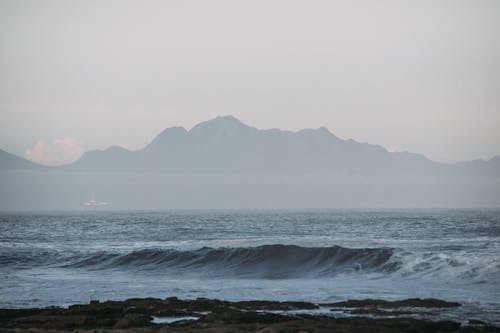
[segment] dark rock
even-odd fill
[[[253,310],[259,310],[278,311],[282,310],[283,311],[289,310],[306,309],[316,309],[320,307],[318,305],[306,302],[288,302],[266,301],[239,301],[241,302],[236,302],[231,305],[240,309]]]
[[[209,314],[203,317],[202,320],[206,322],[211,322],[250,323],[270,323],[288,321],[294,319],[294,318],[288,316],[270,313],[249,311],[243,311],[233,308],[225,307],[221,307],[215,309]]]
[[[6,322],[13,319],[21,317],[26,317],[36,315],[41,313],[45,310],[43,309],[32,308],[28,309],[0,309],[0,322]]]
[[[351,310],[347,310],[348,312],[352,314],[363,315],[368,315],[387,316],[396,316],[415,314],[415,312],[407,311],[385,311],[380,309],[374,308],[356,308]],[[428,315],[433,315],[433,313],[424,313]],[[417,313],[422,314],[422,311]],[[331,310],[334,311],[334,309]]]
[[[460,327],[460,323],[455,322],[451,321],[440,321],[436,322],[428,321],[420,321],[424,323],[423,326],[425,327],[425,331],[432,332],[453,332],[457,331]]]
[[[500,327],[490,326],[491,325],[486,325],[482,327],[484,330],[484,332],[495,333],[499,333],[500,331]]]
[[[163,303],[166,308],[173,309],[180,309],[187,308],[189,301],[186,301],[180,300],[176,297],[169,297],[164,300]]]
[[[198,298],[194,300],[189,302],[187,308],[188,309],[192,311],[209,311],[215,308],[229,305],[229,302],[219,300],[215,300],[204,298]]]
[[[85,327],[88,322],[87,316],[83,315],[50,316],[44,315],[35,315],[32,316],[17,318],[9,322],[9,326],[18,327],[40,327],[53,329],[76,328],[81,327]]]
[[[112,318],[97,318],[93,326],[91,327],[108,328],[112,327],[117,323],[118,319]]]
[[[184,310],[173,310],[167,309],[165,310],[160,310],[154,313],[155,316],[160,317],[179,317],[190,316],[199,317],[202,315],[200,314],[192,311]]]
[[[161,299],[153,298],[141,299],[135,298],[124,301],[93,302],[71,306],[67,309],[55,307],[39,309],[0,309],[0,332],[13,332],[17,333],[28,331],[35,333],[98,332],[112,328],[123,329],[123,333],[131,332],[150,333],[160,332],[183,333],[205,333],[254,332],[268,333],[289,332],[297,333],[301,332],[318,333],[336,332],[349,333],[477,333],[495,332],[500,333],[500,328],[475,320],[470,320],[467,327],[456,322],[448,321],[433,321],[425,319],[395,317],[391,315],[423,314],[422,310],[412,312],[412,308],[432,308],[432,312],[439,314],[439,307],[459,306],[455,303],[431,299],[414,299],[392,302],[376,300],[346,301],[332,304],[345,311],[360,315],[356,317],[335,318],[323,315],[304,314],[288,315],[258,311],[280,311],[317,308],[316,304],[301,302],[246,301],[240,302],[231,302],[201,298],[193,300],[180,300],[176,298]],[[202,317],[198,320],[183,320],[169,324],[151,324],[151,316],[181,317],[185,316]],[[205,317],[195,311],[210,311]],[[375,315],[386,317],[367,318],[366,315]],[[410,309],[398,309],[402,307],[410,307]]]
[[[140,314],[127,314],[116,322],[113,327],[114,329],[118,329],[134,327],[148,326],[150,323],[152,318],[151,317]]]
[[[430,298],[431,299],[409,299],[397,301],[388,301],[376,299],[354,300],[350,300],[341,302],[322,304],[320,304],[324,306],[353,308],[358,307],[373,307],[388,308],[411,307],[418,307],[441,308],[458,307],[462,305],[460,303],[443,301],[443,300],[434,299]]]

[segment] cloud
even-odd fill
[[[392,144],[391,144],[385,148],[389,152],[400,152],[402,151],[400,147],[396,145]]]
[[[51,143],[41,140],[35,143],[33,147],[26,149],[24,156],[30,160],[39,163],[53,166],[71,163],[80,157],[83,152],[82,144],[78,139],[69,137],[67,138],[56,138]]]

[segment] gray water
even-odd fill
[[[432,297],[465,303],[462,314],[500,323],[500,210],[410,210],[384,211],[336,210],[332,211],[169,211],[137,212],[100,212],[0,214],[0,307],[64,306],[94,300],[123,299],[133,297],[160,297],[177,296],[181,298],[209,297],[229,300],[258,299],[327,302],[349,299],[375,298],[396,299],[415,297]]]

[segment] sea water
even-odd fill
[[[398,210],[228,211],[206,211],[92,212],[0,214],[0,307],[63,306],[95,300],[117,300],[135,297],[215,298],[229,300],[248,300],[255,299],[330,302],[348,299],[379,298],[383,299],[426,298],[431,297],[464,303],[462,314],[500,323],[500,210]]]

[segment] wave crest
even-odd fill
[[[383,248],[368,248],[356,249],[337,246],[327,247],[304,247],[293,245],[265,245],[256,247],[232,248],[210,248],[206,247],[190,251],[184,251],[169,249],[149,249],[136,251],[125,254],[108,253],[102,252],[65,265],[65,267],[83,267],[93,269],[108,269],[133,268],[140,269],[157,270],[163,273],[171,271],[186,274],[192,273],[199,275],[250,278],[295,278],[332,276],[342,273],[365,272],[390,272],[398,269],[397,264],[388,262],[393,254],[393,249]]]

